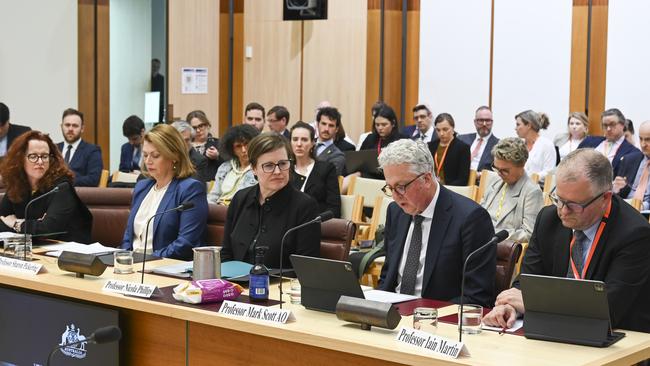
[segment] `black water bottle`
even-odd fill
[[[252,301],[267,301],[269,297],[269,273],[268,269],[263,263],[267,247],[257,247],[255,250],[255,265],[250,269],[249,284],[249,296]]]

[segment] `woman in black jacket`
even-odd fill
[[[402,135],[399,131],[397,119],[395,112],[389,105],[382,103],[377,103],[373,108],[373,120],[372,133],[367,136],[362,143],[359,150],[375,150],[378,157],[383,148],[392,142],[407,137]],[[379,172],[365,172],[361,171],[361,176],[377,179],[384,179],[383,173]]]
[[[436,176],[443,185],[465,186],[468,184],[471,160],[470,147],[459,139],[455,138],[456,134],[454,130],[455,124],[452,116],[447,113],[440,113],[434,121],[435,128],[439,139],[429,142],[428,146],[434,159]]]

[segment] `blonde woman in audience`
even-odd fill
[[[571,152],[578,148],[578,146],[585,138],[588,134],[589,121],[587,116],[581,112],[571,112],[568,118],[567,125],[568,129],[566,133],[561,133],[556,136],[554,140],[554,144],[558,149],[560,159],[562,159]]]
[[[524,167],[529,155],[525,144],[520,138],[506,138],[500,140],[492,150],[493,161],[492,168],[499,175],[500,179],[496,179],[487,188],[481,204],[489,213],[496,231],[505,230],[509,231],[509,239],[519,242],[528,242],[532,233],[537,215],[543,206],[543,195],[538,185],[533,182],[526,173]]]
[[[540,135],[540,130],[547,128],[550,123],[548,117],[543,113],[538,113],[531,110],[527,110],[516,115],[516,134],[525,141],[529,156],[524,168],[528,175],[538,174],[541,183],[547,174],[553,171],[556,165],[557,156],[554,144],[546,138]]]

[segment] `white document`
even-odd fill
[[[88,244],[84,244],[73,242],[65,242],[67,243],[56,244],[47,246],[48,252],[45,253],[45,255],[56,257],[59,257],[62,251],[66,251],[71,252],[85,254],[108,254],[121,249],[119,248],[108,247],[104,246],[99,243]]]
[[[13,238],[19,238],[24,237],[24,234],[20,234],[15,232],[10,232],[10,231],[8,232],[0,232],[0,240],[8,239]]]
[[[364,292],[365,299],[375,301],[386,303],[398,303],[417,299],[420,298],[412,295],[402,294],[391,292],[384,291],[380,290],[370,290]]]
[[[505,330],[508,333],[512,333],[523,327],[523,319],[517,319],[514,323],[512,327]],[[489,325],[482,324],[482,329],[484,330],[488,330],[492,331],[501,332],[503,331],[503,328],[499,327],[487,326]]]

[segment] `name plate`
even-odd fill
[[[104,291],[146,298],[150,298],[154,292],[156,292],[158,286],[116,280],[107,280],[102,290]]]
[[[461,342],[454,341],[425,332],[420,331],[415,329],[402,327],[395,339],[398,342],[422,349],[437,354],[456,358],[460,355],[469,356],[470,354],[466,346]]]
[[[0,257],[0,269],[4,269],[9,270],[15,272],[26,274],[35,275],[39,273],[43,267],[43,264],[39,264],[12,258]]]
[[[241,318],[266,321],[267,322],[284,324],[295,319],[295,318],[291,311],[280,309],[274,309],[262,306],[244,303],[234,302],[226,300],[222,304],[218,312],[223,314]]]

